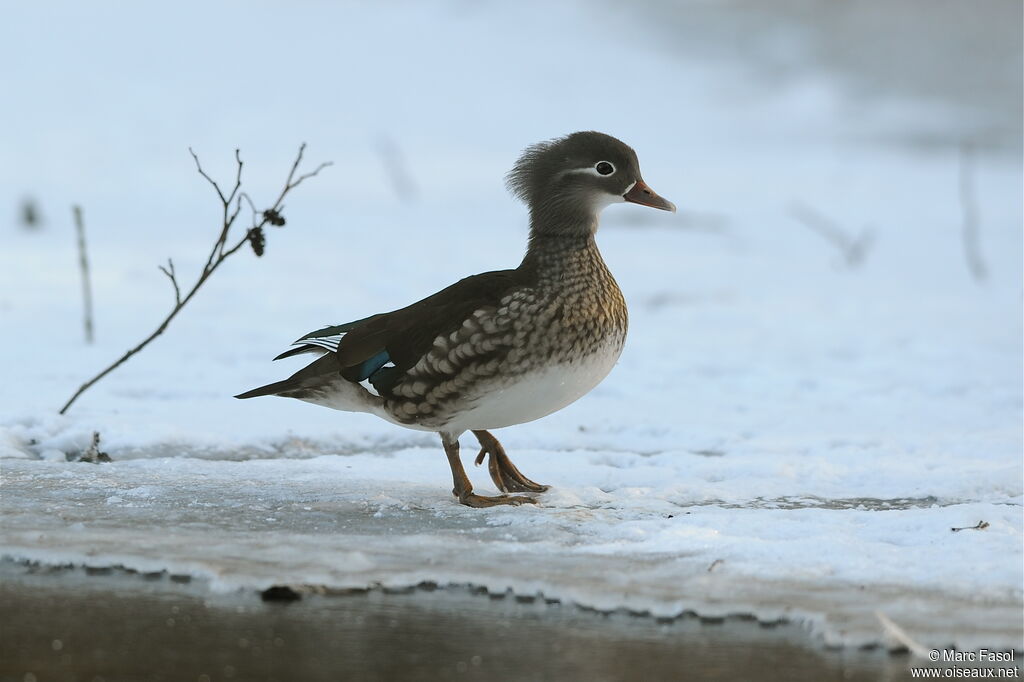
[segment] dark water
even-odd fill
[[[264,602],[257,593],[212,594],[205,584],[156,574],[150,577],[118,571],[87,571],[26,566],[0,562],[0,680],[16,682],[147,680],[201,681],[240,680],[590,680],[865,680],[909,680],[908,657],[875,650],[829,650],[812,640],[802,628],[785,623],[766,626],[750,619],[732,618],[710,621],[688,616],[669,622],[624,613],[602,614],[567,605],[480,594],[467,588],[417,589],[395,594],[377,590],[340,595],[305,595],[296,602]]]

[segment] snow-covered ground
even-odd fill
[[[669,48],[666,37],[618,5],[249,5],[137,7],[69,4],[9,7],[0,38],[5,91],[18,97],[4,105],[0,203],[13,209],[26,193],[37,197],[47,224],[33,232],[8,222],[0,251],[2,555],[24,559],[191,573],[226,589],[283,583],[335,587],[457,582],[662,615],[743,613],[804,620],[832,643],[886,642],[874,611],[881,611],[925,646],[1022,647],[1022,471],[1021,166],[1018,148],[977,152],[968,178],[976,199],[987,280],[974,281],[963,257],[958,141],[974,137],[976,120],[952,102],[848,92],[832,72],[807,67],[800,77],[767,85],[735,67]],[[232,394],[287,375],[299,365],[268,361],[302,332],[407,304],[467,274],[516,265],[525,240],[525,211],[504,192],[502,178],[523,145],[581,128],[608,131],[637,148],[648,184],[682,208],[675,217],[630,205],[609,207],[598,241],[630,304],[631,332],[621,363],[593,393],[555,416],[497,433],[526,475],[553,486],[538,506],[474,511],[454,503],[446,460],[434,436],[282,399],[231,400]],[[271,202],[302,139],[310,160],[336,163],[288,197],[285,229],[270,231],[266,257],[233,257],[155,344],[85,394],[63,418],[55,412],[79,384],[153,329],[174,297],[156,266],[171,256],[183,278],[196,271],[217,229],[217,205],[186,152],[191,144],[215,178],[230,179],[234,146],[243,149],[246,187],[260,204]],[[70,203],[84,206],[94,277],[98,343],[84,345]],[[873,239],[862,264],[849,266],[836,247],[797,218],[799,206],[827,217],[852,236],[870,228]],[[115,462],[99,466],[66,461],[87,446],[95,429]],[[396,192],[395,163],[413,186]],[[491,485],[480,469],[469,472],[482,492]],[[940,140],[922,150],[918,133]],[[984,530],[949,531],[983,521]]]

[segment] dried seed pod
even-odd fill
[[[249,242],[256,256],[259,257],[263,256],[265,249],[265,236],[263,230],[259,227],[249,229],[247,236]]]
[[[263,212],[263,216],[265,220],[275,226],[279,227],[284,226],[286,221],[276,209],[268,209]]]

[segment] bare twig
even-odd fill
[[[247,244],[251,244],[256,249],[253,239],[253,230],[262,234],[262,229],[275,215],[279,218],[285,196],[305,180],[315,176],[331,163],[323,163],[313,170],[296,178],[296,173],[302,160],[306,144],[302,143],[287,178],[284,187],[271,207],[260,213],[253,209],[253,225],[236,241],[229,243],[229,233],[240,211],[242,198],[254,207],[252,200],[242,192],[240,196],[241,178],[243,165],[239,151],[234,150],[237,167],[234,185],[226,196],[219,184],[203,170],[198,157],[190,147],[189,151],[195,162],[198,173],[212,185],[222,205],[222,218],[220,231],[196,281],[182,297],[172,262],[168,259],[168,268],[158,266],[171,281],[175,289],[175,305],[153,332],[90,380],[80,386],[59,411],[63,415],[81,394],[137,353],[163,332],[178,313],[195,295],[199,289],[225,260]]]
[[[252,213],[252,222],[254,227],[256,224],[257,216],[258,212],[251,198],[246,192],[241,192],[239,196],[239,204],[240,206],[243,199],[248,203]]]
[[[859,267],[863,263],[872,244],[874,239],[873,231],[869,228],[862,230],[860,234],[855,236],[848,233],[835,222],[809,206],[801,203],[795,203],[791,206],[790,213],[795,219],[823,237],[842,253],[846,266],[853,268]]]
[[[92,344],[94,340],[93,310],[91,286],[87,253],[84,223],[80,206],[74,204],[72,208],[77,235],[77,241],[79,256],[79,263],[82,279],[82,287],[84,312],[83,317],[85,338],[87,343]]]
[[[176,278],[176,274],[173,262],[171,258],[168,258],[168,268],[161,265],[157,266],[169,279],[174,289],[176,305],[180,305],[181,301],[180,290],[179,285]]]
[[[989,523],[982,520],[973,526],[963,527],[952,527],[950,532],[957,532],[965,530],[983,530],[989,527]]]
[[[198,156],[191,147],[188,147],[189,152],[193,158],[198,172],[204,178],[211,184],[216,191],[222,203],[227,203],[227,202],[217,182],[212,179],[202,168]],[[236,148],[236,155],[239,150]]]
[[[959,166],[959,197],[963,214],[962,233],[964,255],[969,270],[974,280],[980,283],[988,278],[988,269],[981,254],[980,245],[980,224],[973,180],[974,175],[973,150],[971,144],[965,143],[960,147]]]
[[[298,154],[289,174],[285,187],[282,191],[277,200],[271,208],[278,211],[282,206],[281,202],[286,194],[307,179],[316,175],[323,169],[331,165],[333,162],[324,162],[312,171],[304,174],[295,179],[294,177],[303,157],[306,144],[304,143],[300,145]]]

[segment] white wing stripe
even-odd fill
[[[303,340],[292,345],[312,345],[321,347],[331,351],[336,351],[342,339],[342,335],[334,335],[336,336],[323,337]]]

